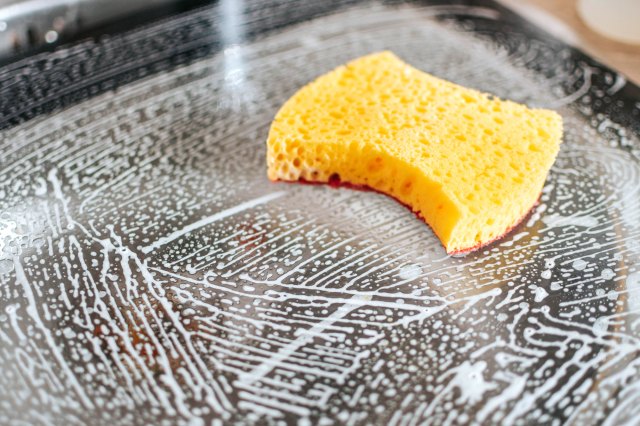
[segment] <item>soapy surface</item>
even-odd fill
[[[640,368],[640,145],[634,113],[637,107],[623,78],[561,44],[544,41],[502,9],[474,6],[375,6],[346,10],[282,29],[272,19],[275,9],[255,6],[221,52],[155,76],[148,73],[165,62],[166,50],[177,52],[211,43],[212,28],[230,22],[228,7],[240,2],[223,2],[183,18],[149,27],[132,43],[113,37],[100,47],[59,51],[16,75],[0,74],[0,104],[9,99],[16,108],[44,108],[48,99],[64,99],[60,93],[24,91],[29,100],[19,104],[5,92],[54,70],[58,85],[49,87],[67,94],[79,87],[107,86],[113,76],[147,63],[146,77],[49,116],[40,116],[0,134],[0,424],[192,424],[249,423],[321,424],[326,417],[342,424],[626,424],[638,419]],[[409,211],[384,195],[315,185],[273,184],[264,177],[265,141],[271,121],[283,103],[308,81],[356,57],[384,49],[392,50],[418,68],[460,84],[534,106],[559,110],[567,132],[538,204],[519,227],[496,244],[459,258],[448,256],[436,238]],[[259,24],[279,29],[252,41],[241,36]],[[96,70],[96,61],[107,69],[100,75],[60,74],[59,69]],[[303,2],[309,8],[329,3],[320,0]]]

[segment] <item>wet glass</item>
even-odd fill
[[[0,89],[4,93],[0,162],[0,422],[85,423],[184,423],[216,420],[278,423],[408,424],[621,423],[638,418],[640,347],[640,192],[639,90],[622,76],[545,35],[504,8],[478,0],[471,6],[422,3],[346,3],[330,10],[315,2],[296,8],[281,4],[224,2],[122,36],[84,44],[5,68]],[[491,246],[463,257],[448,257],[430,229],[407,210],[382,194],[267,181],[264,144],[269,124],[281,104],[305,83],[350,59],[387,48],[413,66],[448,80],[533,106],[557,109],[565,119],[564,143],[535,209],[511,234]]]

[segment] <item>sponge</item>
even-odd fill
[[[271,125],[267,142],[268,175],[271,180],[340,183],[369,188],[387,194],[408,206],[433,229],[449,254],[464,253],[481,247],[504,235],[524,218],[537,201],[548,172],[558,152],[562,136],[562,118],[553,111],[529,108],[442,80],[410,66],[390,52],[385,51],[359,58],[320,77],[300,90],[283,105]]]

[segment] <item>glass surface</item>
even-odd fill
[[[637,89],[615,73],[539,33],[498,6],[453,6],[361,4],[264,33],[251,32],[272,13],[286,13],[286,8],[250,9],[224,2],[213,9],[206,9],[112,42],[111,76],[157,60],[148,48],[136,56],[132,40],[147,40],[213,18],[222,50],[169,70],[129,81],[66,109],[39,116],[1,132],[0,154],[0,424],[16,421],[62,424],[101,423],[208,423],[214,419],[252,423],[385,424],[621,424],[638,418],[640,352],[640,155]],[[428,227],[396,202],[379,194],[318,186],[270,183],[266,178],[265,141],[270,122],[280,105],[306,82],[354,57],[388,48],[414,66],[441,77],[509,99],[558,110],[565,119],[565,139],[538,206],[522,224],[501,241],[464,257],[448,257]],[[45,61],[77,61],[81,70],[75,84],[32,95],[38,109],[54,94],[72,93],[99,71],[85,68],[92,46],[82,46]],[[176,57],[189,46],[166,39]]]

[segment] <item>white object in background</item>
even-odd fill
[[[612,39],[623,42],[636,44],[640,44],[640,0],[579,0],[577,6],[578,12],[587,25],[592,29]]]

